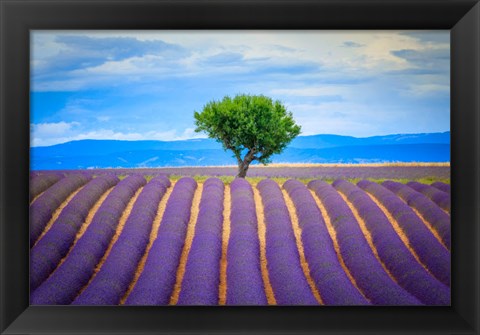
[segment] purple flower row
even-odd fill
[[[30,197],[29,201],[31,202],[34,198],[47,189],[62,178],[64,176],[62,176],[58,174],[48,173],[50,174],[43,174],[33,175],[30,179]]]
[[[435,182],[431,184],[431,186],[436,188],[446,193],[451,194],[451,188],[450,184],[448,184],[441,182]]]
[[[34,291],[54,270],[60,261],[68,252],[80,227],[85,221],[90,210],[101,195],[118,182],[118,178],[112,175],[106,175],[95,178],[85,185],[70,201],[62,211],[57,219],[49,230],[37,243],[31,250],[30,255],[30,289]]]
[[[178,301],[178,305],[217,305],[219,297],[220,267],[219,267],[222,251],[222,241],[224,186],[223,182],[216,178],[210,178],[205,181],[194,235],[187,261]]]
[[[93,273],[96,266],[104,254],[114,234],[122,214],[130,200],[138,189],[145,184],[145,179],[137,175],[132,175],[119,182],[101,205],[84,234],[74,246],[65,260],[31,295],[31,303],[35,305],[60,304],[70,304],[82,288],[83,286],[87,284]]]
[[[139,262],[144,253],[149,240],[150,233],[153,221],[157,213],[158,205],[161,199],[170,185],[170,181],[165,177],[156,177],[145,186],[135,202],[129,216],[119,237],[99,271],[88,286],[72,303],[75,305],[118,305],[133,278]]]
[[[392,275],[400,285],[424,303],[430,305],[450,305],[450,289],[427,272],[422,265],[419,264],[404,244],[393,228],[387,217],[366,193],[355,185],[343,180],[337,180],[332,184],[338,191],[344,194],[357,210],[360,216],[364,221],[367,228],[371,236],[379,257]]]
[[[54,212],[70,194],[86,183],[90,178],[74,174],[76,175],[71,175],[60,180],[54,184],[48,189],[30,205],[30,247],[32,247],[51,218]]]
[[[29,176],[30,181],[35,178],[39,176],[46,175],[55,175],[61,178],[65,177],[67,175],[64,171],[60,170],[52,170],[36,171],[32,171],[31,169]],[[69,170],[70,172],[70,174],[83,174],[80,172],[84,170]]]
[[[391,279],[373,253],[359,225],[349,207],[338,193],[331,185],[319,180],[309,182],[308,187],[313,190],[323,203],[330,218],[334,229],[335,229],[340,251],[346,265],[355,279],[357,284],[371,302],[378,305],[418,305],[422,303]]]
[[[238,178],[231,183],[231,195],[230,236],[227,253],[227,288],[226,305],[268,305],[261,273],[260,258],[260,249],[258,235],[258,230],[256,212],[252,188],[246,179]]]
[[[277,177],[302,178],[368,178],[391,179],[407,179],[414,180],[429,177],[441,179],[450,178],[450,166],[357,166],[353,164],[348,166],[270,166],[267,168],[254,164],[249,169],[247,174],[251,177],[266,177],[270,178]],[[106,172],[110,172],[119,175],[129,175],[133,173],[139,173],[145,175],[155,175],[161,173],[168,175],[197,176],[199,175],[210,176],[234,176],[238,173],[237,167],[231,166],[227,166],[205,167],[199,166],[197,167],[148,168],[118,169],[69,170],[59,171],[66,174],[76,173],[80,172],[93,175]],[[45,173],[49,171],[41,171]]]
[[[434,236],[410,207],[402,201],[399,197],[389,190],[379,184],[366,180],[362,180],[356,184],[358,186],[376,198],[393,216],[408,239],[409,245],[415,252],[420,260],[434,276],[446,285],[450,286],[450,273],[451,268],[450,253]]]
[[[419,213],[432,227],[439,235],[444,245],[450,250],[451,240],[450,216],[443,211],[432,201],[426,197],[426,196],[403,184],[391,181],[386,181],[381,184],[404,200],[409,206],[416,209]]]
[[[283,184],[283,188],[287,191],[295,206],[301,232],[301,238],[304,249],[305,258],[309,266],[311,276],[325,305],[368,305],[370,304],[357,289],[350,280],[341,265],[335,251],[333,243],[319,209],[313,197],[305,185],[296,180],[289,180]]]
[[[143,270],[136,284],[125,302],[126,305],[168,305],[176,280],[177,270],[185,240],[187,230],[187,226],[190,218],[192,202],[197,183],[194,179],[186,177],[180,179],[176,184],[168,200],[159,228],[157,237],[150,250]]]
[[[277,183],[269,179],[265,179],[258,184],[257,188],[259,189],[264,207],[264,214],[266,230],[266,252],[267,264],[271,285],[278,305],[318,305],[304,274],[300,262],[300,256],[296,245],[296,241],[288,210],[285,203],[282,192]]]
[[[415,182],[409,182],[406,184],[416,191],[421,193],[427,197],[435,203],[441,208],[445,210],[449,213],[451,212],[451,200],[450,191],[447,192],[439,190],[439,189],[433,186],[427,185],[421,183]]]

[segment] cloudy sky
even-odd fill
[[[83,139],[176,140],[207,136],[194,132],[193,111],[200,111],[207,102],[240,93],[263,94],[283,102],[302,128],[302,135],[335,134],[363,137],[377,135],[405,133],[441,132],[450,130],[450,46],[449,31],[167,31],[33,31],[31,35],[31,146],[43,146]]]

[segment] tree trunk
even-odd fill
[[[249,167],[249,163],[243,162],[242,163],[238,165],[238,173],[236,177],[243,178],[247,177],[246,176],[247,171]]]
[[[243,160],[243,161],[238,160],[238,173],[236,177],[243,178],[247,177],[246,176],[247,171],[249,167],[249,164],[253,161],[254,157],[254,150],[249,150],[249,151]]]

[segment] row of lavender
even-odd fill
[[[188,177],[178,181],[167,203],[157,237],[148,254],[142,273],[129,295],[125,296],[146,248],[151,227],[159,202],[171,183],[163,176],[155,177],[143,188],[119,237],[99,271],[94,271],[108,247],[126,205],[140,187],[145,186],[145,179],[137,174],[120,181],[113,174],[97,177],[90,181],[84,176],[70,175],[54,183],[65,186],[67,197],[74,185],[81,189],[70,201],[48,232],[33,246],[31,254],[31,300],[33,304],[118,304],[123,296],[126,304],[143,305],[168,304],[176,281],[178,266],[185,240],[196,182]],[[356,185],[340,180],[331,185],[314,180],[308,186],[290,179],[283,186],[294,204],[301,231],[301,239],[312,278],[324,304],[335,305],[415,305],[420,304],[449,305],[450,263],[448,247],[437,240],[405,202],[406,186],[384,182],[385,187],[365,180]],[[234,305],[267,304],[259,256],[260,250],[255,204],[251,185],[243,179],[236,179],[231,185],[230,236],[227,253],[227,290],[226,303]],[[263,202],[266,231],[266,252],[269,278],[277,304],[318,304],[301,268],[290,216],[280,186],[271,180],[265,180],[257,185]],[[177,304],[213,305],[218,303],[223,214],[224,186],[220,180],[212,178],[205,181],[195,233]],[[102,194],[116,185],[97,211],[88,229],[72,248],[72,243],[89,210]],[[378,257],[374,254],[350,209],[340,196],[340,191],[357,209],[373,239]],[[408,247],[401,241],[384,214],[366,192],[379,201],[392,213],[408,239]],[[334,230],[341,258],[336,253],[333,242],[313,194],[323,203]],[[415,191],[422,204],[441,210],[428,196],[436,193],[425,189],[425,195]],[[445,219],[434,225],[437,232],[448,231]],[[34,205],[40,197],[31,205],[32,217],[36,217]]]
[[[266,167],[253,165],[248,169],[248,177],[266,177],[271,178],[275,177],[296,178],[327,178],[331,179],[344,178],[358,178],[365,179],[369,178],[386,179],[403,179],[416,180],[424,178],[443,179],[450,179],[450,166],[445,166],[433,165],[429,166],[415,165],[398,166],[392,165],[378,166],[352,165],[341,166],[270,166]],[[112,173],[118,175],[130,175],[134,173],[154,176],[159,174],[183,176],[188,176],[192,177],[201,175],[208,176],[235,176],[238,172],[237,167],[229,166],[217,166],[213,167],[188,167],[154,168],[118,169],[65,170],[51,171],[35,171],[34,174],[56,173],[67,174],[81,174],[96,175],[100,173]]]

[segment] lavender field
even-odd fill
[[[399,166],[296,166],[252,167],[248,175],[254,178],[223,180],[223,176],[234,176],[236,167],[93,170],[33,171],[30,177],[30,302],[34,305],[361,305],[450,305],[451,237],[449,166]]]
[[[441,163],[439,164],[417,164],[413,163],[397,164],[394,163],[390,164],[367,164],[363,165],[355,164],[306,164],[270,165],[266,167],[259,165],[253,165],[248,169],[248,177],[271,178],[297,178],[307,179],[311,178],[332,179],[365,179],[369,178],[380,179],[404,179],[415,180],[425,178],[444,180],[450,178],[450,165]],[[151,175],[163,174],[169,176],[213,176],[218,177],[225,176],[234,177],[238,172],[238,167],[234,166],[217,166],[213,167],[181,167],[159,168],[111,169],[65,170],[55,170],[54,175],[80,174],[92,176],[101,173],[109,172],[116,175],[141,174],[146,176]],[[43,174],[46,172],[51,175],[50,171],[36,171],[32,174]]]

